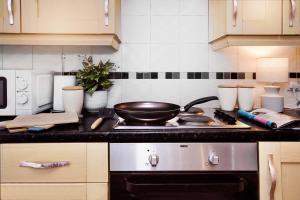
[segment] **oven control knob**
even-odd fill
[[[210,154],[208,158],[208,162],[212,165],[218,165],[220,163],[220,159],[218,155],[216,155],[213,153],[211,154]]]
[[[152,167],[156,167],[159,161],[159,156],[156,154],[151,154],[148,159],[150,164],[151,164]]]
[[[17,97],[17,103],[21,105],[24,104],[26,104],[28,101],[29,100],[28,95],[24,94],[18,94]]]

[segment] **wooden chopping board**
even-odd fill
[[[38,126],[53,124],[61,124],[74,123],[78,123],[79,121],[78,115],[74,112],[67,112],[65,113],[43,113],[35,115],[24,115],[18,116],[13,120],[7,122],[6,124],[6,128],[10,129],[15,128],[27,128],[31,127]]]

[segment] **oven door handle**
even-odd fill
[[[190,182],[180,183],[168,183],[160,182],[162,183],[157,182],[153,183],[148,183],[150,182],[144,183],[142,182],[136,183],[125,178],[126,186],[127,191],[132,192],[138,191],[139,192],[147,190],[153,190],[157,189],[161,191],[165,189],[170,190],[174,190],[176,191],[182,189],[180,188],[185,188],[189,187],[194,189],[205,188],[203,187],[214,188],[229,188],[233,187],[238,192],[244,192],[247,186],[247,182],[244,178],[240,178],[239,181],[235,182],[194,182],[188,183]]]

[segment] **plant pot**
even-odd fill
[[[107,106],[108,97],[108,92],[106,90],[102,90],[100,91],[96,91],[91,95],[90,93],[86,92],[85,93],[84,105],[85,109],[89,112],[98,112],[100,108],[103,108]]]

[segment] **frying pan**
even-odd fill
[[[191,102],[183,107],[181,107],[178,105],[169,103],[159,102],[144,101],[136,102],[129,102],[117,104],[113,107],[116,114],[122,118],[129,124],[155,124],[164,123],[169,120],[177,116],[181,110],[183,112],[189,110],[192,106],[214,100],[218,100],[218,97],[214,96],[207,97],[201,98]]]

